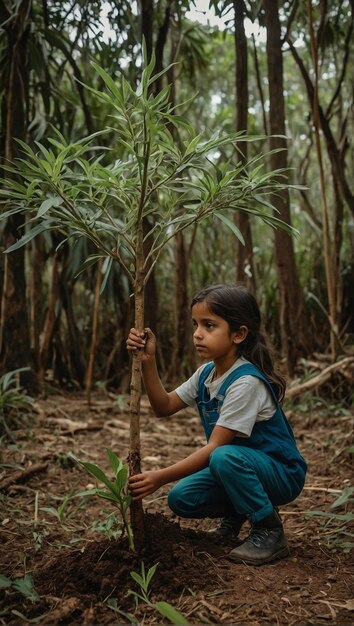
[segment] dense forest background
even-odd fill
[[[297,237],[268,226],[244,212],[230,215],[244,236],[243,245],[229,227],[212,218],[172,237],[148,281],[145,296],[145,323],[159,335],[159,369],[169,385],[191,373],[196,364],[191,343],[189,304],[192,295],[208,283],[242,281],[255,293],[263,313],[265,325],[281,357],[284,372],[291,378],[306,377],[315,364],[320,369],[353,352],[354,270],[353,99],[354,92],[353,0],[228,1],[148,0],[139,3],[122,0],[100,1],[4,0],[0,3],[1,130],[0,149],[3,184],[2,209],[9,217],[1,222],[1,253],[12,246],[36,224],[36,211],[8,214],[14,201],[6,197],[7,163],[22,156],[19,138],[38,151],[38,141],[49,150],[58,130],[68,143],[77,141],[106,127],[112,113],[86,86],[104,91],[102,77],[92,69],[93,60],[119,84],[122,76],[136,89],[142,73],[142,42],[145,38],[148,57],[156,56],[155,74],[170,65],[168,72],[155,80],[155,94],[169,83],[171,104],[177,106],[198,134],[231,133],[243,131],[260,139],[240,145],[240,160],[262,153],[268,169],[287,168],[288,181],[300,188],[274,195],[272,202],[283,221],[298,229]],[[127,391],[129,383],[129,358],[124,344],[127,334],[134,321],[134,306],[130,285],[120,265],[100,261],[80,271],[94,248],[87,238],[77,236],[65,239],[59,228],[30,237],[27,244],[0,256],[1,310],[0,343],[1,373],[24,367],[23,382],[31,393],[50,383],[72,389],[95,388]],[[342,400],[351,401],[343,376],[332,389]],[[172,130],[176,143],[184,132],[177,122]],[[214,155],[217,162],[226,163],[228,157],[222,149]],[[115,160],[125,157],[122,143],[112,155]],[[103,137],[106,147],[114,141],[114,132]]]

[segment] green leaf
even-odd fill
[[[328,518],[332,520],[338,520],[347,522],[352,521],[354,520],[354,513],[349,512],[345,514],[336,514],[327,512],[319,511],[308,511],[305,516],[309,517],[318,516]]]
[[[331,508],[335,508],[343,505],[349,503],[347,502],[353,500],[354,488],[354,487],[346,487],[343,491],[341,495],[331,504]]]
[[[124,617],[128,619],[128,621],[132,624],[138,624],[138,622],[135,616],[130,613],[125,612],[118,607],[117,604],[117,598],[112,598],[112,597],[107,599],[107,606],[111,609]]]
[[[86,496],[97,495],[97,488],[91,488],[93,489],[89,489],[81,491],[77,493],[76,493],[74,497],[84,497]]]
[[[240,242],[244,245],[245,245],[245,241],[243,236],[241,232],[234,222],[227,217],[223,214],[218,212],[214,212],[213,215],[223,222],[235,235]]]
[[[118,489],[120,493],[122,490],[126,485],[128,477],[128,467],[127,465],[123,465],[118,472],[116,477],[116,481],[117,489]]]
[[[4,251],[6,254],[14,251],[22,247],[28,243],[33,239],[39,234],[47,230],[51,225],[51,221],[47,220],[37,225],[31,229],[26,233],[14,244],[8,248]]]
[[[152,579],[155,574],[157,568],[159,564],[160,563],[155,563],[151,568],[150,567],[146,576],[146,586],[148,587]]]
[[[103,471],[95,465],[91,463],[87,462],[79,461],[79,464],[91,475],[96,478],[100,481],[104,483],[106,486],[114,495],[119,501],[119,493],[114,483],[111,482]]]
[[[4,589],[9,588],[12,584],[12,580],[3,575],[0,575],[0,589]]]
[[[119,497],[115,496],[113,493],[104,491],[105,490],[96,489],[96,494],[97,496],[114,502],[118,505],[120,501]]]
[[[133,571],[134,572],[130,572],[130,575],[135,582],[137,582],[137,583],[140,587],[144,588],[144,581],[142,577],[138,573]]]
[[[118,101],[119,107],[124,108],[124,102],[121,91],[109,74],[101,67],[96,63],[92,61],[92,65],[96,71],[101,77],[108,88]]]
[[[100,254],[94,254],[96,255],[91,255],[81,264],[78,272],[76,273],[75,278],[77,277],[88,268],[97,263],[103,256]]]
[[[13,370],[12,370],[4,374],[0,379],[0,387],[2,391],[7,391],[8,387],[15,384],[16,386],[18,383],[17,378],[16,378],[19,373],[26,371],[30,371],[30,367],[22,367],[24,368],[20,368]]]
[[[195,152],[198,145],[201,140],[202,136],[203,136],[202,133],[201,133],[194,137],[188,145],[185,151],[184,156],[185,157],[190,155]]]
[[[123,465],[121,461],[115,453],[109,448],[107,448],[106,451],[109,460],[115,476],[117,476],[117,474]]]
[[[63,203],[63,199],[61,197],[57,196],[52,196],[43,201],[37,213],[36,218],[42,217],[49,209],[53,207],[57,208],[58,207]]]
[[[185,617],[176,609],[168,603],[164,601],[160,601],[153,604],[162,616],[167,618],[172,624],[181,625],[188,625],[189,623]]]
[[[113,258],[111,257],[106,257],[103,264],[102,269],[103,278],[102,283],[100,289],[100,294],[102,294],[106,286],[110,273],[113,263]]]
[[[26,574],[23,578],[15,579],[12,584],[14,588],[27,598],[33,601],[37,601],[40,599],[38,594],[34,589],[32,576],[30,574]]]

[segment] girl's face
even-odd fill
[[[212,312],[209,308],[206,302],[198,302],[192,308],[192,315],[194,330],[193,338],[195,347],[200,357],[207,360],[222,361],[231,365],[237,357],[237,345],[243,341],[247,335],[248,330],[245,326],[241,326],[240,330],[236,332],[231,332],[227,321]]]

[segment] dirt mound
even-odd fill
[[[187,586],[196,590],[213,591],[215,587],[215,575],[216,565],[212,563],[212,554],[217,561],[220,557],[220,546],[214,545],[207,533],[182,528],[176,523],[159,514],[147,514],[146,519],[147,545],[139,555],[129,550],[126,539],[95,541],[87,544],[83,550],[63,550],[58,557],[53,558],[47,563],[38,565],[34,574],[35,589],[42,595],[52,594],[56,596],[73,595],[91,595],[98,599],[104,600],[111,592],[113,588],[119,591],[119,603],[122,607],[126,602],[128,591],[132,589],[138,590],[130,574],[133,570],[140,573],[142,560],[147,570],[158,562],[158,569],[150,589],[156,593],[163,586],[164,597],[177,598]]]

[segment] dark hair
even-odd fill
[[[193,298],[191,306],[201,302],[206,302],[211,311],[228,322],[231,332],[238,331],[241,326],[246,326],[249,331],[244,341],[237,346],[238,354],[244,357],[256,366],[266,377],[272,385],[277,396],[280,401],[284,398],[286,385],[285,379],[275,372],[271,348],[265,336],[261,331],[261,314],[257,303],[253,295],[242,285],[229,286],[224,284],[220,284],[207,287],[201,291]]]

